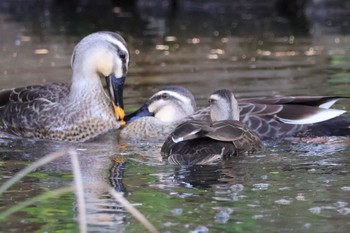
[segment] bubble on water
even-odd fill
[[[274,202],[280,205],[287,205],[291,204],[292,201],[285,199],[279,199],[281,200],[277,200]]]
[[[237,193],[233,193],[229,196],[231,197],[231,201],[238,201],[242,199],[248,197],[245,195],[240,195]]]
[[[244,186],[241,184],[236,184],[234,185],[233,185],[229,188],[234,192],[242,192],[244,190]]]
[[[282,187],[280,188],[277,189],[281,191],[286,190],[290,190],[292,188],[288,187]]]
[[[230,198],[218,197],[213,197],[214,200],[221,201],[231,201],[231,199]]]
[[[305,197],[303,193],[298,193],[296,197],[296,200],[301,201],[305,201]]]
[[[311,226],[311,224],[310,223],[306,223],[302,226],[305,228],[309,229]]]
[[[339,201],[337,201],[334,205],[336,206],[334,207],[341,208],[346,206],[349,204],[347,202]]]
[[[190,233],[208,233],[209,231],[209,229],[207,227],[203,226],[198,226],[194,231],[190,231]]]
[[[171,212],[173,216],[177,216],[182,215],[183,211],[183,209],[179,208],[177,208],[170,211]]]
[[[350,186],[344,186],[340,188],[342,189],[340,190],[350,192]]]
[[[230,213],[229,213],[225,211],[220,211],[214,218],[216,223],[224,224],[227,223],[227,222],[230,218]]]
[[[309,208],[309,211],[314,214],[320,214],[322,209],[321,207],[311,207],[313,208]]]
[[[259,183],[257,184],[253,184],[253,187],[255,187],[251,189],[254,191],[267,190],[270,185],[271,184],[263,183]]]
[[[253,215],[252,218],[254,220],[261,219],[265,216],[263,215]]]
[[[350,208],[344,208],[346,207],[342,208],[341,208],[336,211],[342,215],[349,215],[350,213]]]
[[[266,180],[268,179],[268,176],[267,175],[263,175],[262,174],[261,179]]]
[[[177,223],[167,222],[166,222],[162,224],[166,227],[170,227],[176,225],[177,225]]]

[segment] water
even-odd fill
[[[71,73],[69,62],[72,50],[77,41],[87,34],[99,30],[120,30],[127,40],[131,53],[131,65],[125,88],[126,111],[133,111],[161,86],[168,84],[182,85],[193,92],[200,106],[205,106],[208,95],[215,90],[224,87],[234,90],[238,97],[277,95],[349,95],[349,61],[350,47],[349,26],[346,20],[350,11],[347,4],[339,2],[330,6],[328,1],[309,2],[302,17],[296,19],[283,17],[275,8],[272,2],[233,3],[226,1],[207,2],[200,4],[196,1],[178,1],[178,8],[171,8],[171,1],[136,1],[135,6],[119,6],[91,1],[78,1],[64,4],[53,1],[2,1],[0,5],[0,88],[7,88],[32,84],[56,82],[69,82]],[[342,138],[331,138],[318,142],[289,140],[269,145],[265,151],[249,156],[241,156],[206,166],[182,167],[169,165],[162,161],[159,152],[161,145],[152,143],[134,144],[119,141],[113,132],[88,143],[67,144],[14,138],[2,135],[0,139],[0,184],[29,164],[49,153],[72,147],[78,151],[83,176],[88,213],[89,231],[94,232],[144,232],[143,227],[108,196],[104,183],[117,190],[126,192],[126,197],[162,232],[348,232],[350,210],[350,173],[350,140]],[[57,231],[78,232],[76,202],[73,193],[57,198],[52,198],[33,205],[9,217],[0,224],[0,232],[52,232]],[[72,183],[70,158],[62,158],[39,169],[24,178],[0,198],[0,212],[28,198]],[[343,101],[336,105],[342,109],[350,109],[350,101]]]

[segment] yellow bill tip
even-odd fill
[[[115,114],[117,119],[123,120],[125,116],[125,112],[121,107],[117,106],[113,103],[114,111]]]

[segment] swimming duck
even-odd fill
[[[262,150],[263,146],[258,135],[243,123],[239,121],[239,108],[238,103],[231,91],[224,89],[215,92],[209,97],[210,109],[210,120],[192,120],[186,121],[178,126],[168,137],[165,141],[161,149],[161,153],[163,158],[167,159],[170,163],[183,165],[206,164],[221,158],[239,154],[243,152],[252,152]]]
[[[321,96],[276,96],[274,97],[264,97],[246,98],[238,99],[238,103],[240,111],[240,115],[239,119],[257,133],[262,140],[279,139],[289,136],[350,136],[350,121],[346,117],[339,116],[347,111],[329,108],[339,100],[347,97]],[[152,116],[154,121],[165,121],[162,119],[167,119],[167,123],[162,128],[158,127],[154,124],[147,126],[149,120],[144,119],[143,127],[148,127],[147,131],[143,131],[143,133],[137,133],[138,130],[136,126],[134,131],[126,131],[131,138],[142,139],[148,139],[147,134],[151,134],[153,138],[161,138],[168,134],[178,125],[186,120],[193,119],[210,121],[210,108],[208,107],[197,110],[191,115],[181,115],[182,111],[176,110],[176,108],[183,108],[186,103],[182,102],[181,106],[172,105],[171,113],[176,112],[176,120],[172,121],[171,115],[164,111],[160,114],[154,115],[157,108],[151,109],[148,108],[150,102],[155,104],[160,98],[152,98],[161,94],[156,94],[137,111],[125,117],[126,121],[131,124],[135,119],[141,120],[144,115]],[[179,91],[178,95],[182,95]]]
[[[120,137],[124,139],[139,140],[151,140],[155,141],[164,140],[170,133],[178,125],[187,117],[193,114],[196,108],[196,103],[193,95],[188,89],[178,86],[166,86],[158,91],[137,111],[126,116],[124,119],[127,123],[120,133]]]
[[[110,130],[119,128],[123,122],[122,120],[124,116],[122,91],[129,64],[129,54],[125,41],[118,33],[110,32],[96,32],[85,37],[75,46],[71,60],[72,71],[72,84],[59,84],[35,85],[0,91],[0,129],[18,136],[43,139],[67,141],[85,141]],[[109,96],[104,90],[101,79],[106,80]]]
[[[262,140],[277,139],[283,138],[287,136],[294,136],[298,135],[303,136],[350,136],[350,122],[346,117],[338,117],[347,111],[329,108],[339,100],[348,97],[318,96],[278,96],[274,97],[260,97],[239,99],[238,101],[240,112],[240,120],[259,135]],[[210,108],[205,108],[196,112],[192,117],[195,119],[209,119]],[[340,125],[343,127],[341,130]]]

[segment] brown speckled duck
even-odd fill
[[[71,84],[59,84],[35,85],[0,91],[0,129],[18,136],[33,138],[66,141],[86,141],[110,130],[120,128],[124,115],[122,93],[124,81],[128,70],[129,60],[129,53],[124,40],[118,33],[110,32],[97,32],[84,37],[75,47],[71,61],[73,71]],[[101,79],[106,79],[109,95],[104,90]]]
[[[263,146],[258,135],[243,123],[239,121],[239,109],[237,101],[231,91],[223,89],[215,92],[209,97],[210,109],[210,120],[189,120],[179,125],[168,137],[165,141],[161,149],[161,153],[163,158],[167,159],[170,163],[183,165],[206,164],[221,158],[239,154],[243,152],[252,152],[261,150]]]

